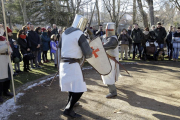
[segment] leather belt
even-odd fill
[[[61,58],[61,62],[69,62],[69,64],[75,63],[77,63],[75,62],[80,63],[80,59],[70,58]]]
[[[0,53],[0,55],[8,55],[8,53]]]

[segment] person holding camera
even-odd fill
[[[118,41],[120,41],[121,51],[121,61],[123,58],[124,51],[125,53],[125,58],[127,61],[128,57],[128,50],[130,37],[129,36],[127,33],[127,30],[125,29],[123,29],[120,36],[119,35]]]
[[[19,45],[20,45],[20,49],[23,56],[23,60],[24,66],[23,64],[24,68],[24,72],[28,72],[32,70],[29,69],[29,64],[28,53],[30,53],[29,41],[27,39],[25,33],[25,31],[21,30],[20,30],[17,36]]]
[[[96,33],[96,36],[102,36],[106,33],[103,31],[103,26],[101,25],[99,25],[99,29]]]

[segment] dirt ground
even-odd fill
[[[143,62],[136,64],[128,64],[124,65],[131,74],[129,77],[122,69],[120,74],[122,75],[116,83],[118,94],[118,96],[113,99],[106,99],[105,97],[108,93],[108,89],[102,82],[100,75],[94,70],[85,70],[83,71],[87,84],[88,91],[84,93],[80,101],[80,106],[75,107],[75,111],[83,115],[82,120],[158,120],[156,119],[165,120],[180,120],[180,64],[177,62],[161,61],[155,62]],[[9,120],[70,120],[70,118],[65,117],[62,115],[66,102],[68,95],[66,92],[60,92],[58,77],[51,87],[37,86],[30,90],[26,91],[24,96],[19,99],[17,104],[23,106],[17,110],[17,112],[13,113],[9,118]],[[37,112],[41,112],[40,115],[36,115]]]

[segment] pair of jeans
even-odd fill
[[[38,53],[38,61],[40,64],[41,60],[41,50],[39,50]]]
[[[136,45],[138,47],[139,55],[141,60],[141,43],[133,43],[133,60],[135,57]]]
[[[47,51],[43,51],[42,57],[44,62],[47,61]]]
[[[170,43],[167,44],[168,50],[168,54],[170,60],[172,57],[173,49],[173,45]]]
[[[57,58],[56,55],[57,57],[56,53],[53,53],[54,57],[54,63],[57,64]]]
[[[25,71],[29,69],[29,61],[26,55],[23,57],[24,70]]]
[[[31,61],[31,68],[33,68],[34,67],[33,65],[33,61],[34,59],[35,67],[36,67],[38,67],[38,62],[37,64],[38,60],[37,62],[38,58],[37,60],[38,56],[38,51],[34,51],[32,52],[35,58],[32,60]]]
[[[128,53],[127,55],[128,51],[128,45],[121,45],[121,59],[123,59],[123,55],[125,51],[125,58],[128,59]]]
[[[129,44],[129,49],[128,56],[130,57],[131,50],[132,48],[132,44]]]

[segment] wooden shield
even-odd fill
[[[98,74],[105,75],[106,75],[110,73],[112,68],[110,63],[109,58],[108,58],[104,48],[103,47],[100,37],[98,37],[96,38],[89,43],[90,46],[93,50],[93,56],[90,58],[85,60],[89,61],[87,62],[90,64],[100,73]]]

